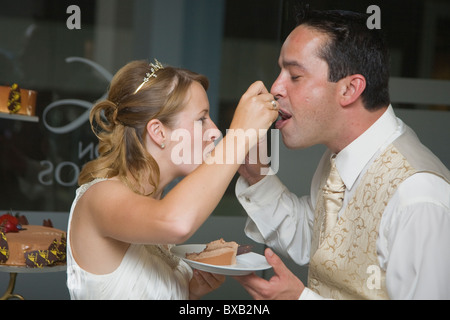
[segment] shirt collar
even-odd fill
[[[394,113],[392,106],[390,105],[383,115],[367,130],[351,143],[337,154],[336,159],[336,167],[342,179],[346,186],[346,188],[350,190],[363,169],[379,149],[385,144],[389,137],[393,135],[397,131],[400,124]]]

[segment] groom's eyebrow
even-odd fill
[[[304,65],[297,61],[293,60],[289,60],[285,61],[282,61],[282,66],[285,68],[293,67],[298,68],[304,71],[307,71],[307,69]]]

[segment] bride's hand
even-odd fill
[[[235,111],[233,119],[229,128],[234,130],[241,129],[245,131],[249,129],[255,130],[258,135],[260,134],[259,130],[267,130],[278,117],[278,110],[279,106],[272,94],[269,93],[267,89],[261,81],[257,81],[251,85],[241,98],[239,103]]]
[[[222,285],[225,280],[225,276],[217,274],[210,273],[198,270],[193,270],[193,276],[190,282],[189,290],[190,294],[189,298],[192,300],[196,300],[218,288]]]

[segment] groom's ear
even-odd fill
[[[355,74],[346,77],[338,81],[338,92],[339,96],[338,98],[341,106],[345,107],[352,104],[354,102],[361,96],[364,91],[366,87],[366,81],[365,77],[359,74]]]

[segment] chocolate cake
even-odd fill
[[[64,263],[66,259],[66,232],[51,227],[34,225],[20,225],[17,218],[8,214],[0,217],[0,264],[10,266],[23,266],[34,268],[39,268]]]
[[[186,256],[187,259],[199,262],[215,265],[231,265],[236,264],[236,259],[237,251],[239,246],[235,241],[227,242],[221,239],[214,241],[210,242],[203,251],[196,253],[187,253]]]

